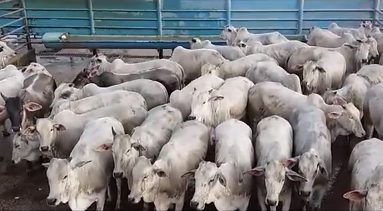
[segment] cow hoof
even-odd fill
[[[8,131],[4,131],[2,132],[4,137],[9,137],[11,135]]]

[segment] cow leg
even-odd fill
[[[10,136],[10,134],[7,130],[5,124],[5,122],[1,125],[3,129],[2,132],[4,137],[6,137]]]
[[[283,202],[282,211],[288,211],[290,210],[291,202],[292,194],[292,190],[291,188],[287,188],[287,190],[285,190],[283,196],[282,195],[283,199]]]
[[[104,210],[105,200],[105,192],[107,188],[105,189],[98,194],[96,205],[96,211],[102,211]]]
[[[144,201],[143,206],[143,211],[149,211],[150,209],[150,204],[149,203],[145,203]]]
[[[258,187],[257,190],[257,194],[258,202],[262,211],[267,211],[267,208],[265,204],[265,198],[262,193],[260,189]]]
[[[181,211],[183,210],[185,195],[186,190],[185,192],[183,192],[176,204],[175,207],[175,211]]]
[[[107,190],[107,200],[108,202],[112,202],[112,200],[111,187],[112,186],[108,185]],[[109,182],[110,184],[110,181]]]
[[[247,201],[242,205],[243,206],[238,209],[240,211],[247,211],[248,209],[249,204],[250,200],[250,196]]]
[[[120,208],[121,200],[121,195],[122,193],[121,194],[122,189],[121,191],[122,187],[121,189],[122,183],[122,179],[120,178],[116,178],[117,195],[116,205],[116,209],[119,209]]]

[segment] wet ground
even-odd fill
[[[11,157],[12,143],[11,138],[5,138],[0,135],[0,156],[2,159],[0,166],[0,210],[70,210],[67,205],[63,205],[53,208],[47,206],[45,200],[49,192],[48,184],[45,173],[45,169],[42,169],[32,174],[27,174],[25,162],[15,166],[9,164]],[[349,149],[344,139],[339,139],[333,145],[333,167],[332,172],[336,174],[332,178],[331,184],[332,184],[322,205],[322,210],[348,210],[348,202],[341,197],[348,190],[350,179],[346,169],[349,153]],[[71,81],[75,78],[76,74],[82,70],[87,63],[87,58],[51,57],[41,57],[37,60],[47,68],[55,78],[58,84]],[[157,56],[156,51],[129,50],[119,51],[120,52],[113,51],[113,53],[122,53],[126,55],[142,55],[146,56],[150,55]],[[122,198],[123,203],[122,210],[141,210],[142,206],[138,205],[134,206],[129,203]],[[248,210],[258,210],[256,199],[253,196]],[[185,205],[184,210],[191,210],[189,207],[190,196],[185,201]],[[113,203],[107,203],[105,210],[113,210]],[[128,62],[138,62],[143,61],[143,59],[127,59]],[[78,51],[78,50],[74,53],[90,53],[86,50]],[[212,206],[208,206],[207,209],[214,210]],[[291,210],[297,210],[294,204]],[[88,210],[95,210],[94,205]],[[164,54],[169,56],[169,51]],[[75,52],[70,49],[69,53]],[[125,197],[126,200],[126,193],[124,193]]]

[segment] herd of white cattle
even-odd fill
[[[350,201],[350,210],[382,210],[383,180],[383,141],[372,137],[375,128],[379,137],[383,139],[383,67],[378,62],[383,50],[383,34],[368,21],[363,21],[358,28],[343,28],[334,23],[325,30],[314,26],[310,31],[307,44],[299,41],[291,41],[278,32],[259,34],[249,33],[246,28],[224,27],[221,37],[227,41],[228,46],[217,46],[207,40],[191,39],[189,49],[180,46],[175,48],[170,59],[158,59],[146,62],[129,64],[119,59],[109,62],[104,54],[95,55],[76,81],[83,85],[63,83],[57,87],[54,79],[42,64],[32,63],[20,70],[12,65],[3,66],[0,72],[0,123],[3,127],[3,136],[10,136],[4,123],[9,118],[14,132],[12,158],[16,164],[23,160],[35,163],[43,156],[51,160],[45,164],[50,191],[45,202],[52,207],[66,202],[72,210],[86,210],[92,203],[97,202],[97,210],[103,210],[106,198],[111,199],[109,181],[115,177],[118,191],[116,209],[121,207],[121,178],[127,178],[129,192],[128,201],[132,203],[144,202],[144,209],[148,209],[148,203],[154,203],[156,210],[164,211],[175,205],[175,211],[183,210],[186,191],[193,189],[194,194],[189,206],[202,211],[206,204],[214,203],[217,210],[247,210],[253,187],[257,190],[257,198],[262,211],[275,210],[280,201],[284,210],[289,210],[294,190],[303,204],[303,209],[310,208],[319,209],[328,186],[332,168],[331,145],[339,135],[360,141],[352,150],[349,167],[352,177],[349,191],[343,196]],[[16,53],[4,43],[0,43],[2,65]],[[207,159],[208,149],[216,153],[213,160]]]

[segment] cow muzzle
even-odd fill
[[[188,115],[187,120],[196,120],[196,117],[194,116],[189,116]]]
[[[277,205],[277,201],[268,199],[266,200],[267,204],[268,205],[272,207],[273,207]]]
[[[20,132],[20,127],[18,126],[12,126],[12,131],[15,132]]]
[[[362,59],[361,62],[361,64],[365,65],[368,64],[368,59]]]
[[[190,201],[190,206],[192,209],[199,210],[204,210],[205,208],[204,204],[203,203],[201,207],[200,205],[201,204],[195,201]]]
[[[49,148],[48,146],[41,146],[40,149],[40,151],[45,152],[46,152],[50,149]]]
[[[113,175],[114,178],[118,179],[123,177],[123,173],[121,172],[114,172]]]
[[[52,206],[56,206],[57,199],[53,198],[47,198],[46,201],[47,205]]]
[[[311,192],[309,191],[299,191],[299,195],[303,197],[309,197],[311,194]]]

